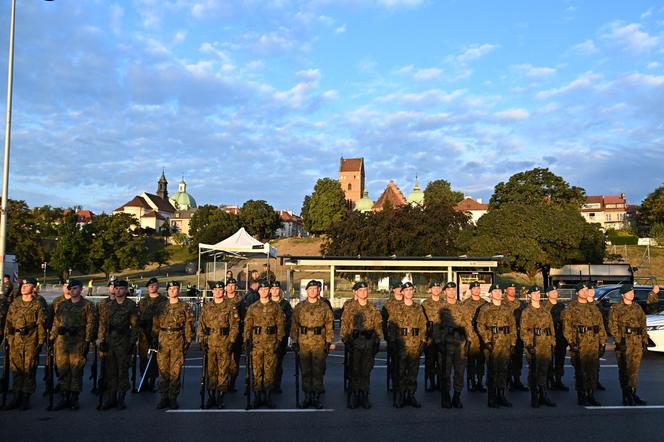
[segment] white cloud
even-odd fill
[[[641,14],[641,19],[644,19],[649,17],[653,15],[652,14],[653,8],[651,8]]]
[[[636,23],[624,24],[624,22],[617,21],[608,25],[608,29],[602,35],[602,37],[619,45],[625,51],[638,54],[648,52],[660,45],[661,41],[661,37],[653,36],[641,30],[641,25]]]
[[[322,96],[324,99],[331,100],[336,100],[338,97],[339,96],[338,91],[334,90],[328,90],[324,92],[323,92]]]
[[[534,66],[529,63],[524,64],[514,65],[510,68],[518,73],[527,77],[535,78],[539,78],[548,77],[555,74],[557,71],[557,69],[549,67],[540,67]]]
[[[306,81],[311,81],[311,82],[319,80],[321,76],[320,71],[317,69],[310,69],[306,70],[302,70],[297,72],[296,75],[297,77]]]
[[[397,102],[407,105],[436,105],[449,103],[462,96],[466,92],[462,90],[456,90],[450,93],[437,89],[432,89],[418,93],[394,93],[381,96],[375,99],[378,103]]]
[[[576,53],[587,55],[593,54],[598,52],[598,49],[592,39],[589,39],[573,46],[571,50]]]
[[[340,26],[335,29],[335,33],[340,34],[342,34],[346,32],[347,30],[347,28],[345,24],[341,26]]]
[[[415,7],[419,6],[423,4],[425,0],[375,0],[377,5],[388,8],[388,9],[392,9],[400,7]]]
[[[664,76],[660,76],[645,74],[637,73],[633,73],[624,77],[625,81],[633,85],[640,86],[655,87],[659,87],[664,86]]]
[[[660,67],[662,65],[658,62],[651,62],[647,64],[647,68],[650,69],[656,69]]]
[[[458,62],[466,63],[475,60],[491,52],[499,47],[499,45],[484,43],[486,44],[475,44],[468,47],[460,54],[455,57]]]
[[[186,39],[187,33],[186,31],[182,31],[183,30],[176,32],[176,33],[173,39],[174,44],[178,44],[182,42]]]
[[[519,121],[524,120],[529,118],[530,114],[527,110],[519,108],[512,108],[514,109],[509,109],[501,111],[494,113],[495,118],[500,121]]]
[[[439,78],[442,73],[442,70],[437,68],[428,68],[424,69],[419,69],[414,75],[414,79],[417,81],[428,81],[433,80]]]
[[[557,95],[564,94],[574,90],[585,88],[593,85],[596,80],[602,78],[602,76],[591,71],[589,71],[582,74],[574,80],[566,85],[559,88],[554,88],[538,92],[535,97],[538,99],[547,99]]]

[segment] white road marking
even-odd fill
[[[167,410],[166,413],[305,413],[328,412],[333,412],[335,409],[253,409],[249,410],[239,409],[181,409],[177,410]]]
[[[647,405],[643,406],[586,406],[585,408],[589,410],[621,410],[644,409],[664,409],[664,405]]]

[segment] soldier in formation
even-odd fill
[[[443,408],[462,408],[461,395],[464,382],[464,373],[467,365],[468,337],[474,333],[472,322],[472,311],[461,304],[457,297],[457,286],[453,281],[445,284],[445,299],[439,314],[440,320],[435,329],[434,337],[443,359],[443,363],[442,398],[441,404]],[[453,387],[453,396],[450,402],[450,387]],[[454,370],[454,377],[452,383],[452,370]]]
[[[193,313],[191,307],[186,303],[179,300],[180,288],[180,283],[176,281],[170,281],[167,285],[167,291],[168,301],[153,318],[152,336],[153,336],[152,348],[158,351],[157,357],[159,373],[159,389],[161,396],[157,409],[164,409],[168,407],[172,409],[180,408],[177,400],[181,387],[181,374],[185,360],[185,355],[194,337],[193,322]]]
[[[396,335],[389,331],[393,326],[393,320],[390,320],[396,309],[403,301],[403,296],[401,292],[401,283],[397,282],[392,284],[392,297],[386,300],[381,310],[383,333],[387,346],[386,354],[387,362],[387,371],[386,375],[388,378],[388,392],[393,387],[396,374],[394,370],[395,366],[394,361],[394,343],[390,337]]]
[[[239,324],[240,318],[235,304],[230,300],[224,297],[224,281],[218,281],[213,288],[213,298],[203,306],[198,327],[198,336],[202,351],[207,354],[207,378],[207,397],[206,408],[211,408],[215,406],[219,409],[224,408],[224,396],[229,390],[233,346],[239,331]]]
[[[549,378],[548,385],[551,390],[568,391],[569,389],[562,381],[564,373],[565,358],[568,344],[564,336],[562,314],[566,305],[558,301],[558,292],[555,286],[550,286],[547,291],[547,300],[543,303],[543,307],[551,314],[554,326],[555,334],[555,343],[552,360],[548,377]]]
[[[517,340],[511,354],[509,365],[509,372],[508,385],[511,391],[528,391],[528,389],[521,381],[521,375],[523,364],[524,345],[519,336],[518,330],[520,322],[521,313],[526,306],[524,302],[517,297],[516,285],[510,282],[505,288],[505,293],[503,305],[512,311],[515,318],[517,336]]]
[[[107,396],[106,402],[102,404],[101,410],[106,410],[115,407],[120,410],[126,409],[125,397],[130,385],[128,372],[138,338],[138,307],[134,301],[127,298],[129,283],[125,280],[118,280],[115,284],[115,295],[114,300],[109,302],[100,312],[98,335],[98,345],[100,356],[104,359],[104,389]]]
[[[283,374],[283,360],[287,351],[288,341],[290,335],[292,315],[293,310],[289,301],[282,296],[281,286],[279,281],[274,280],[270,282],[270,299],[279,305],[284,315],[284,337],[281,339],[277,354],[277,364],[273,391],[278,394],[282,393],[281,385]]]
[[[245,354],[247,355],[247,365],[251,364],[254,379],[247,378],[247,383],[251,382],[254,393],[253,408],[257,408],[263,405],[273,409],[272,393],[276,374],[277,353],[282,340],[285,335],[284,324],[284,315],[279,304],[270,299],[270,287],[268,282],[264,280],[259,280],[258,301],[250,305],[245,318],[244,331]]]
[[[553,320],[549,311],[541,304],[541,289],[535,285],[528,289],[531,303],[522,311],[520,327],[520,336],[526,350],[529,367],[528,381],[531,394],[531,406],[536,409],[541,405],[552,407],[557,405],[548,397],[547,388],[547,381],[555,343],[555,330]]]
[[[243,346],[243,337],[244,321],[246,310],[244,298],[240,293],[236,291],[237,287],[237,280],[231,277],[226,280],[225,291],[225,298],[235,305],[239,316],[239,329],[232,347],[232,360],[229,368],[230,378],[229,392],[232,393],[236,392],[236,382],[239,371],[240,360]]]
[[[393,387],[398,395],[394,404],[397,408],[401,408],[405,405],[411,405],[418,409],[421,405],[414,396],[417,389],[417,379],[419,368],[419,359],[427,340],[426,333],[427,321],[421,306],[413,301],[414,291],[414,285],[409,281],[402,284],[403,303],[398,306],[389,318],[393,325],[390,329],[391,336],[389,338],[394,345],[394,360],[397,382]]]
[[[320,409],[324,408],[320,398],[324,388],[324,376],[326,368],[327,354],[335,349],[333,342],[334,333],[333,326],[333,314],[328,304],[320,299],[321,285],[317,280],[310,280],[306,287],[307,297],[296,305],[293,311],[291,331],[291,338],[294,351],[297,353],[302,373],[302,389],[305,395],[303,407],[313,406]]]
[[[367,282],[358,282],[352,287],[356,299],[347,305],[343,312],[341,320],[341,337],[345,346],[349,346],[349,354],[350,388],[347,406],[353,409],[359,405],[366,409],[372,408],[369,398],[370,377],[374,364],[374,358],[379,349],[380,342],[383,338],[382,327],[382,317],[374,304],[368,301],[369,291]]]
[[[468,341],[467,370],[467,381],[469,392],[487,392],[483,384],[483,380],[485,372],[485,356],[482,347],[480,336],[477,332],[476,322],[480,309],[488,303],[481,296],[481,287],[479,281],[474,281],[469,284],[470,290],[470,297],[466,299],[462,302],[462,306],[467,309],[473,325],[473,331],[467,337]]]
[[[156,382],[158,374],[157,364],[153,363],[149,368],[147,363],[149,356],[148,352],[153,338],[152,332],[153,326],[153,320],[156,314],[164,307],[167,302],[167,298],[159,293],[159,283],[158,279],[153,277],[149,279],[146,285],[147,293],[139,300],[138,305],[139,318],[138,323],[139,330],[138,341],[139,366],[141,373],[145,373],[146,368],[148,371],[145,377],[145,381],[146,387],[144,391],[155,392]]]
[[[55,406],[55,410],[60,410],[68,407],[75,410],[79,409],[79,397],[82,387],[82,378],[89,347],[94,337],[94,328],[96,320],[96,311],[93,303],[81,297],[82,285],[80,281],[71,278],[68,283],[70,294],[70,299],[61,302],[54,315],[50,338],[55,352],[55,363],[59,377],[59,388],[61,397],[59,403]]]
[[[484,347],[488,364],[488,407],[495,408],[500,406],[511,407],[512,405],[505,396],[505,390],[509,374],[509,364],[512,353],[517,340],[515,317],[512,309],[505,307],[502,303],[502,290],[500,284],[493,284],[490,288],[491,302],[480,309],[477,320],[477,330],[481,337]]]
[[[634,290],[632,285],[622,285],[620,289],[622,300],[611,307],[609,314],[609,329],[615,341],[615,349],[619,372],[619,380],[622,391],[623,405],[631,406],[638,405],[646,405],[646,401],[642,400],[637,393],[639,371],[643,354],[647,351],[648,339],[645,314],[642,308],[634,302]]]
[[[439,327],[440,319],[440,311],[444,301],[440,297],[443,288],[441,283],[436,280],[432,280],[429,285],[430,296],[421,303],[427,322],[426,334],[427,340],[424,351],[425,359],[425,391],[433,391],[440,388],[441,359],[443,355],[439,354],[439,350],[434,340],[434,330]]]

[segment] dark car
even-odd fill
[[[621,301],[622,297],[620,290],[621,285],[605,285],[595,288],[595,302],[602,312],[604,317],[605,325],[608,324],[608,319],[609,311],[612,305]],[[635,296],[634,301],[641,306],[646,314],[654,314],[664,310],[664,290],[661,290],[658,295],[658,303],[656,307],[653,311],[649,311],[647,307],[647,298],[652,289],[651,285],[634,285]]]

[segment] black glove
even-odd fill
[[[297,342],[293,342],[291,345],[291,348],[293,352],[299,352],[300,350],[299,344]]]
[[[599,350],[599,357],[603,357],[605,353],[606,347],[605,345],[600,345]]]
[[[206,341],[201,341],[200,344],[201,349],[203,352],[207,352],[208,350],[208,345]]]
[[[534,346],[527,346],[525,347],[527,351],[530,355],[534,355],[535,354],[535,350]]]
[[[486,342],[484,346],[490,352],[492,352],[494,347],[493,343],[490,342]]]
[[[626,345],[624,341],[619,341],[621,342],[616,342],[615,347],[615,351],[623,352],[626,351]]]
[[[152,338],[150,346],[150,349],[154,350],[158,350],[159,345],[158,343],[158,339],[156,338]]]
[[[107,353],[109,350],[109,345],[106,341],[102,341],[99,345],[99,351],[103,353]]]
[[[324,349],[324,350],[327,355],[330,351],[330,349],[331,343],[327,342],[325,342]]]
[[[579,346],[575,344],[570,344],[569,347],[571,352],[578,352],[579,350]]]
[[[279,354],[281,345],[280,346],[280,342],[277,341],[274,345],[273,347],[274,351],[275,354]]]

